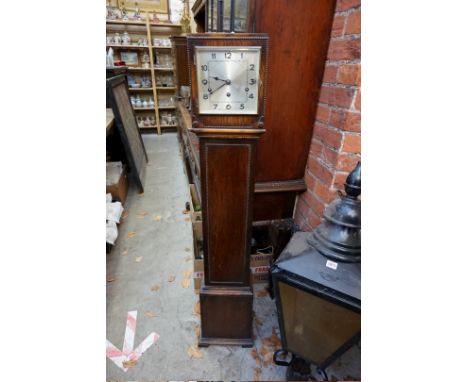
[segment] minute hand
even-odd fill
[[[218,90],[224,86],[227,85],[227,82],[224,83],[220,86],[214,90],[213,90],[210,92],[209,92],[211,95]]]

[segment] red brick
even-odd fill
[[[313,229],[313,227],[311,227],[306,219],[305,218],[296,223],[301,231],[306,232],[311,232]]]
[[[339,40],[331,41],[328,51],[328,59],[333,60],[351,60],[360,59],[361,53],[361,49],[360,38],[353,39]]]
[[[316,123],[314,129],[313,135],[314,139],[318,139],[324,144],[334,148],[340,148],[342,139],[342,133],[330,127],[324,125],[320,123]]]
[[[321,218],[320,218],[313,212],[309,215],[308,220],[308,224],[311,228],[310,231],[311,231],[317,227],[321,222]]]
[[[303,197],[305,202],[317,216],[322,217],[325,208],[325,204],[315,196],[309,191],[308,191],[303,194]]]
[[[349,173],[347,172],[336,172],[333,184],[333,187],[338,190],[344,191],[344,184]]]
[[[332,168],[334,168],[336,165],[338,158],[338,152],[327,147],[325,145],[323,149],[322,155],[324,162]]]
[[[320,102],[340,107],[347,108],[351,105],[352,99],[354,95],[354,89],[332,87],[326,86],[322,86],[320,93],[320,97],[319,100]]]
[[[330,188],[329,185],[325,185],[319,181],[317,181],[313,190],[313,193],[321,200],[326,204],[328,204],[333,200],[334,196],[334,194]]]
[[[311,231],[312,227],[310,226],[308,221],[308,217],[311,213],[311,210],[303,201],[299,196],[295,211],[294,219],[295,225],[296,223],[299,227],[301,231]]]
[[[338,158],[336,168],[339,170],[349,172],[353,170],[356,165],[356,164],[360,159],[357,155],[340,154]]]
[[[350,85],[358,85],[360,82],[360,64],[354,65],[350,64],[352,65],[341,65],[338,70],[337,77],[337,83],[345,84]]]
[[[361,14],[360,9],[359,11],[351,13],[347,16],[346,26],[345,31],[345,35],[352,34],[360,34],[361,32]]]
[[[306,219],[310,212],[310,210],[309,206],[306,205],[302,196],[299,196],[296,206],[295,214],[300,214]]]
[[[351,8],[357,7],[361,5],[361,0],[338,0],[336,8],[336,11],[341,12],[341,11],[345,11]]]
[[[361,110],[361,90],[359,89],[356,95],[356,100],[355,98],[354,106],[356,110]]]
[[[346,112],[342,110],[332,110],[330,115],[329,124],[330,125],[335,127],[341,129],[344,127]]]
[[[323,106],[319,105],[317,109],[316,116],[316,120],[320,121],[326,124],[327,123],[328,123],[330,113],[330,109],[327,106]]]
[[[338,37],[343,35],[344,28],[345,26],[345,22],[346,16],[340,15],[335,15],[333,20],[331,36],[334,37]]]
[[[344,130],[352,132],[360,132],[361,130],[361,114],[358,112],[348,112],[350,113],[346,113],[344,121]]]
[[[305,192],[301,194],[301,197],[307,207],[311,209],[315,201],[312,195],[311,191],[307,190]]]
[[[324,183],[326,184],[330,184],[332,182],[333,178],[333,173],[327,168],[326,168],[324,164],[320,163],[316,160],[309,157],[308,164],[310,171],[313,175]]]
[[[304,178],[306,185],[307,189],[312,190],[314,189],[316,181],[314,177],[313,177],[309,171],[306,171]]]
[[[342,150],[345,152],[354,153],[360,153],[361,151],[361,139],[360,135],[357,135],[345,134],[343,146]]]
[[[314,139],[313,138],[310,148],[309,155],[311,155],[314,157],[320,157],[322,153],[322,151],[323,145],[321,141]]]
[[[323,81],[323,82],[328,83],[335,83],[338,69],[338,66],[334,65],[326,65],[324,72]]]

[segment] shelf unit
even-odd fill
[[[154,22],[150,20],[148,12],[144,15],[145,21],[127,20],[129,21],[117,20],[106,20],[106,34],[111,37],[116,33],[122,34],[126,31],[134,41],[139,38],[146,38],[148,42],[146,46],[141,45],[127,44],[123,45],[115,44],[106,44],[106,50],[112,48],[114,52],[114,59],[119,61],[121,50],[136,51],[141,56],[144,51],[148,53],[150,60],[150,68],[134,67],[128,67],[128,74],[147,74],[151,76],[152,87],[147,87],[133,88],[129,86],[129,93],[136,96],[142,94],[145,98],[150,91],[156,106],[152,107],[133,107],[136,114],[144,118],[154,116],[156,124],[151,126],[140,126],[140,130],[149,131],[154,131],[161,134],[163,128],[174,128],[178,125],[170,125],[162,124],[160,120],[160,110],[173,110],[176,106],[158,106],[158,92],[161,92],[163,97],[168,97],[175,94],[176,87],[168,86],[157,86],[157,72],[168,73],[173,73],[173,82],[176,83],[174,68],[157,67],[155,62],[158,51],[171,53],[173,47],[159,46],[153,46],[153,38],[167,38],[181,33],[181,25],[162,22]]]

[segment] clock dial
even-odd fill
[[[261,47],[205,47],[197,46],[195,51],[197,70],[198,98],[199,114],[258,114],[259,73]]]

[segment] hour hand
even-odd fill
[[[210,76],[210,78],[214,78],[213,79],[218,81],[222,81],[229,85],[232,82],[229,80],[225,80],[220,78],[216,76]]]

